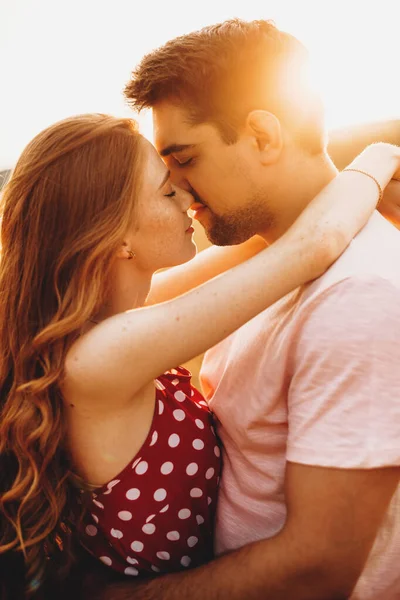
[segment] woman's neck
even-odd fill
[[[121,260],[116,263],[114,272],[112,276],[111,291],[109,299],[98,314],[93,317],[94,321],[99,322],[114,315],[131,309],[140,307],[144,305],[150,290],[153,273],[145,272],[141,271],[137,266],[130,261],[126,260]]]

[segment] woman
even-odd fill
[[[198,392],[191,387],[189,373],[176,366],[204,351],[290,291],[321,274],[341,253],[369,216],[378,201],[378,187],[386,185],[400,164],[399,151],[384,144],[368,149],[352,165],[374,176],[346,172],[322,191],[285,235],[272,246],[240,265],[261,247],[254,239],[238,248],[214,250],[202,256],[200,269],[195,260],[177,280],[173,269],[165,275],[152,277],[157,270],[187,262],[196,254],[188,212],[192,196],[171,184],[166,167],[150,144],[139,135],[134,121],[101,115],[86,115],[62,121],[39,134],[26,148],[4,193],[0,277],[0,363],[1,401],[0,446],[2,482],[0,552],[15,550],[24,552],[29,594],[40,588],[50,570],[61,574],[70,561],[70,528],[80,527],[84,545],[99,559],[121,573],[145,576],[195,565],[210,558],[212,549],[212,526],[221,458],[208,408]],[[80,512],[84,511],[84,525],[77,525]],[[355,184],[363,193],[354,195]],[[213,278],[235,264],[232,270]]]

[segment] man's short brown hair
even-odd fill
[[[324,147],[324,135],[320,102],[304,83],[304,69],[308,61],[307,51],[296,38],[279,30],[271,21],[259,20],[248,22],[236,18],[171,40],[162,47],[145,56],[132,74],[132,78],[125,88],[125,95],[131,107],[137,110],[154,107],[159,101],[170,100],[185,107],[192,123],[211,122],[218,127],[224,140],[228,143],[234,143],[238,135],[238,129],[244,125],[247,114],[252,110],[263,109],[276,115],[298,143],[312,153],[320,153]]]

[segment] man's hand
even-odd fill
[[[378,208],[379,212],[386,218],[390,221],[400,230],[400,173],[398,178],[391,181],[385,189],[383,198]]]

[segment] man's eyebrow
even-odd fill
[[[168,156],[173,153],[177,153],[187,149],[192,148],[196,145],[192,144],[172,144],[162,149],[159,153],[162,157]]]
[[[170,172],[171,171],[167,170],[161,183],[158,189],[161,189],[165,184],[168,180],[170,176]]]

